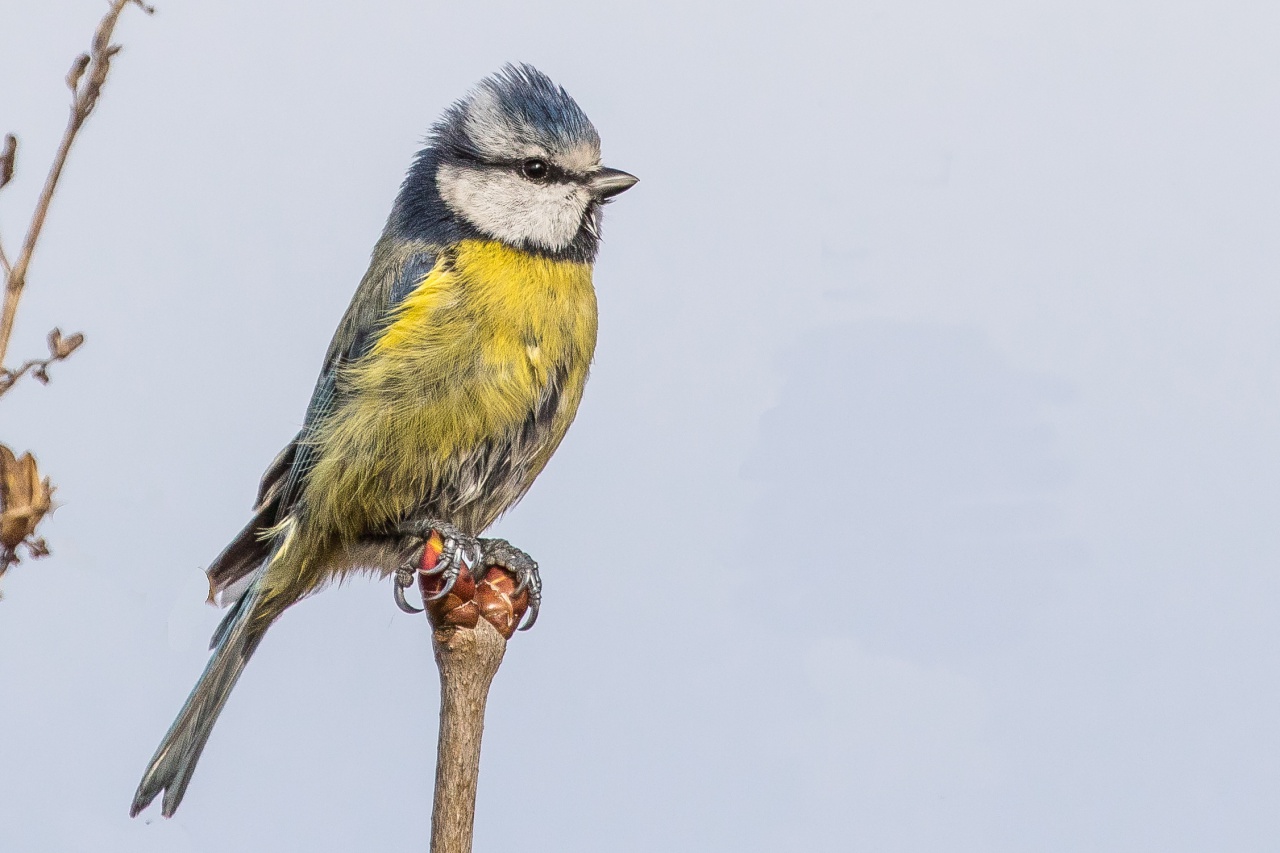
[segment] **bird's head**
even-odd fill
[[[452,106],[433,129],[429,145],[406,180],[405,192],[427,189],[414,184],[430,183],[436,204],[480,234],[529,251],[588,260],[594,257],[598,241],[602,205],[637,182],[635,176],[602,166],[598,133],[576,102],[545,75],[530,65],[509,66],[481,82],[468,96]]]

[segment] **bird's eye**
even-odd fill
[[[535,158],[531,158],[524,161],[521,166],[521,170],[523,175],[530,180],[539,181],[544,179],[548,176],[549,170],[548,164],[543,160]]]

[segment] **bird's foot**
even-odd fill
[[[452,590],[464,568],[477,582],[483,574],[483,548],[480,540],[462,532],[449,522],[429,519],[403,524],[396,532],[408,543],[405,562],[395,572],[394,595],[397,606],[406,613],[421,613],[423,609],[410,604],[403,591],[414,584],[419,574],[438,575],[443,583],[440,589],[426,600],[430,601],[442,598]],[[440,542],[439,547],[433,542],[433,538]]]
[[[537,563],[526,553],[511,545],[506,539],[481,539],[482,552],[479,571],[482,577],[490,567],[497,566],[513,575],[517,584],[511,595],[518,596],[522,591],[528,594],[528,614],[518,630],[528,630],[532,628],[537,619],[540,607],[542,585]]]

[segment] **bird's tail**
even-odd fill
[[[215,633],[213,654],[203,673],[154,755],[138,787],[129,814],[136,817],[163,789],[164,793],[162,813],[166,817],[172,816],[182,799],[200,755],[232,690],[263,633],[260,618],[255,618],[261,594],[255,583],[227,615]]]

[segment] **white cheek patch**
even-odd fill
[[[535,184],[508,170],[465,168],[443,163],[438,169],[437,182],[441,196],[449,208],[481,231],[497,239],[517,245],[527,243],[555,252],[567,248],[579,231],[591,198],[589,191],[580,185],[559,183]]]

